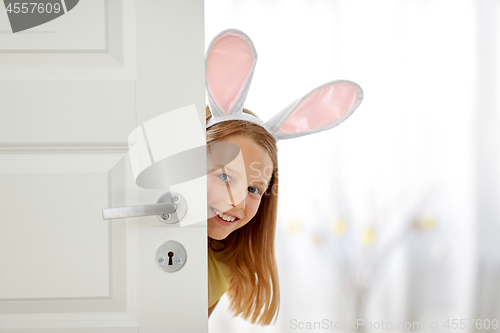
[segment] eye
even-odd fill
[[[221,174],[218,176],[222,181],[227,182],[228,182],[232,179],[228,176],[230,175],[225,174]]]
[[[249,188],[248,186],[248,189],[251,193],[256,194],[260,194],[261,190],[258,188],[254,186],[250,186]]]

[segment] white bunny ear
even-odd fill
[[[214,38],[209,46],[206,57],[206,84],[209,102],[209,106],[213,117],[220,117],[226,115],[238,113],[242,113],[243,107],[250,85],[254,69],[257,59],[257,54],[253,44],[249,37],[241,31],[234,29],[229,29],[220,33]]]
[[[325,84],[315,89],[303,97],[297,100],[266,122],[266,126],[275,134],[278,140],[292,138],[310,134],[321,131],[330,129],[338,125],[350,116],[361,102],[363,97],[363,92],[360,86],[353,82],[345,80],[337,80]]]

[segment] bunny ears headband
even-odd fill
[[[258,124],[272,134],[276,141],[283,139],[289,139],[330,129],[338,125],[350,116],[362,101],[363,92],[360,86],[353,82],[345,80],[332,81],[318,87],[289,105],[266,122],[254,116],[243,112],[243,107],[251,82],[257,59],[257,54],[253,43],[247,35],[237,29],[228,29],[218,34],[212,41],[209,46],[206,57],[206,84],[209,106],[212,117],[207,124],[206,128],[223,121],[236,120],[243,120]]]

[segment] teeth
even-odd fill
[[[215,209],[214,210],[218,216],[222,218],[224,220],[231,222],[235,220],[237,218],[231,217]]]

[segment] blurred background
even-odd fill
[[[332,130],[305,137],[279,142],[280,197],[276,248],[281,294],[281,306],[276,325],[262,327],[232,316],[227,296],[223,296],[209,320],[209,332],[297,332],[300,323],[329,321],[340,322],[362,318],[374,322],[439,322],[438,332],[453,331],[451,319],[467,319],[467,328],[460,332],[494,331],[494,320],[500,321],[500,187],[499,166],[500,98],[498,93],[500,32],[500,0],[400,0],[384,1],[360,0],[206,0],[205,5],[206,47],[217,33],[230,27],[244,31],[254,42],[259,58],[245,106],[266,121],[290,103],[321,84],[336,79],[347,79],[357,82],[364,90],[364,101],[348,120]],[[471,319],[482,319],[482,325],[472,324]],[[444,327],[448,318],[450,327]]]

